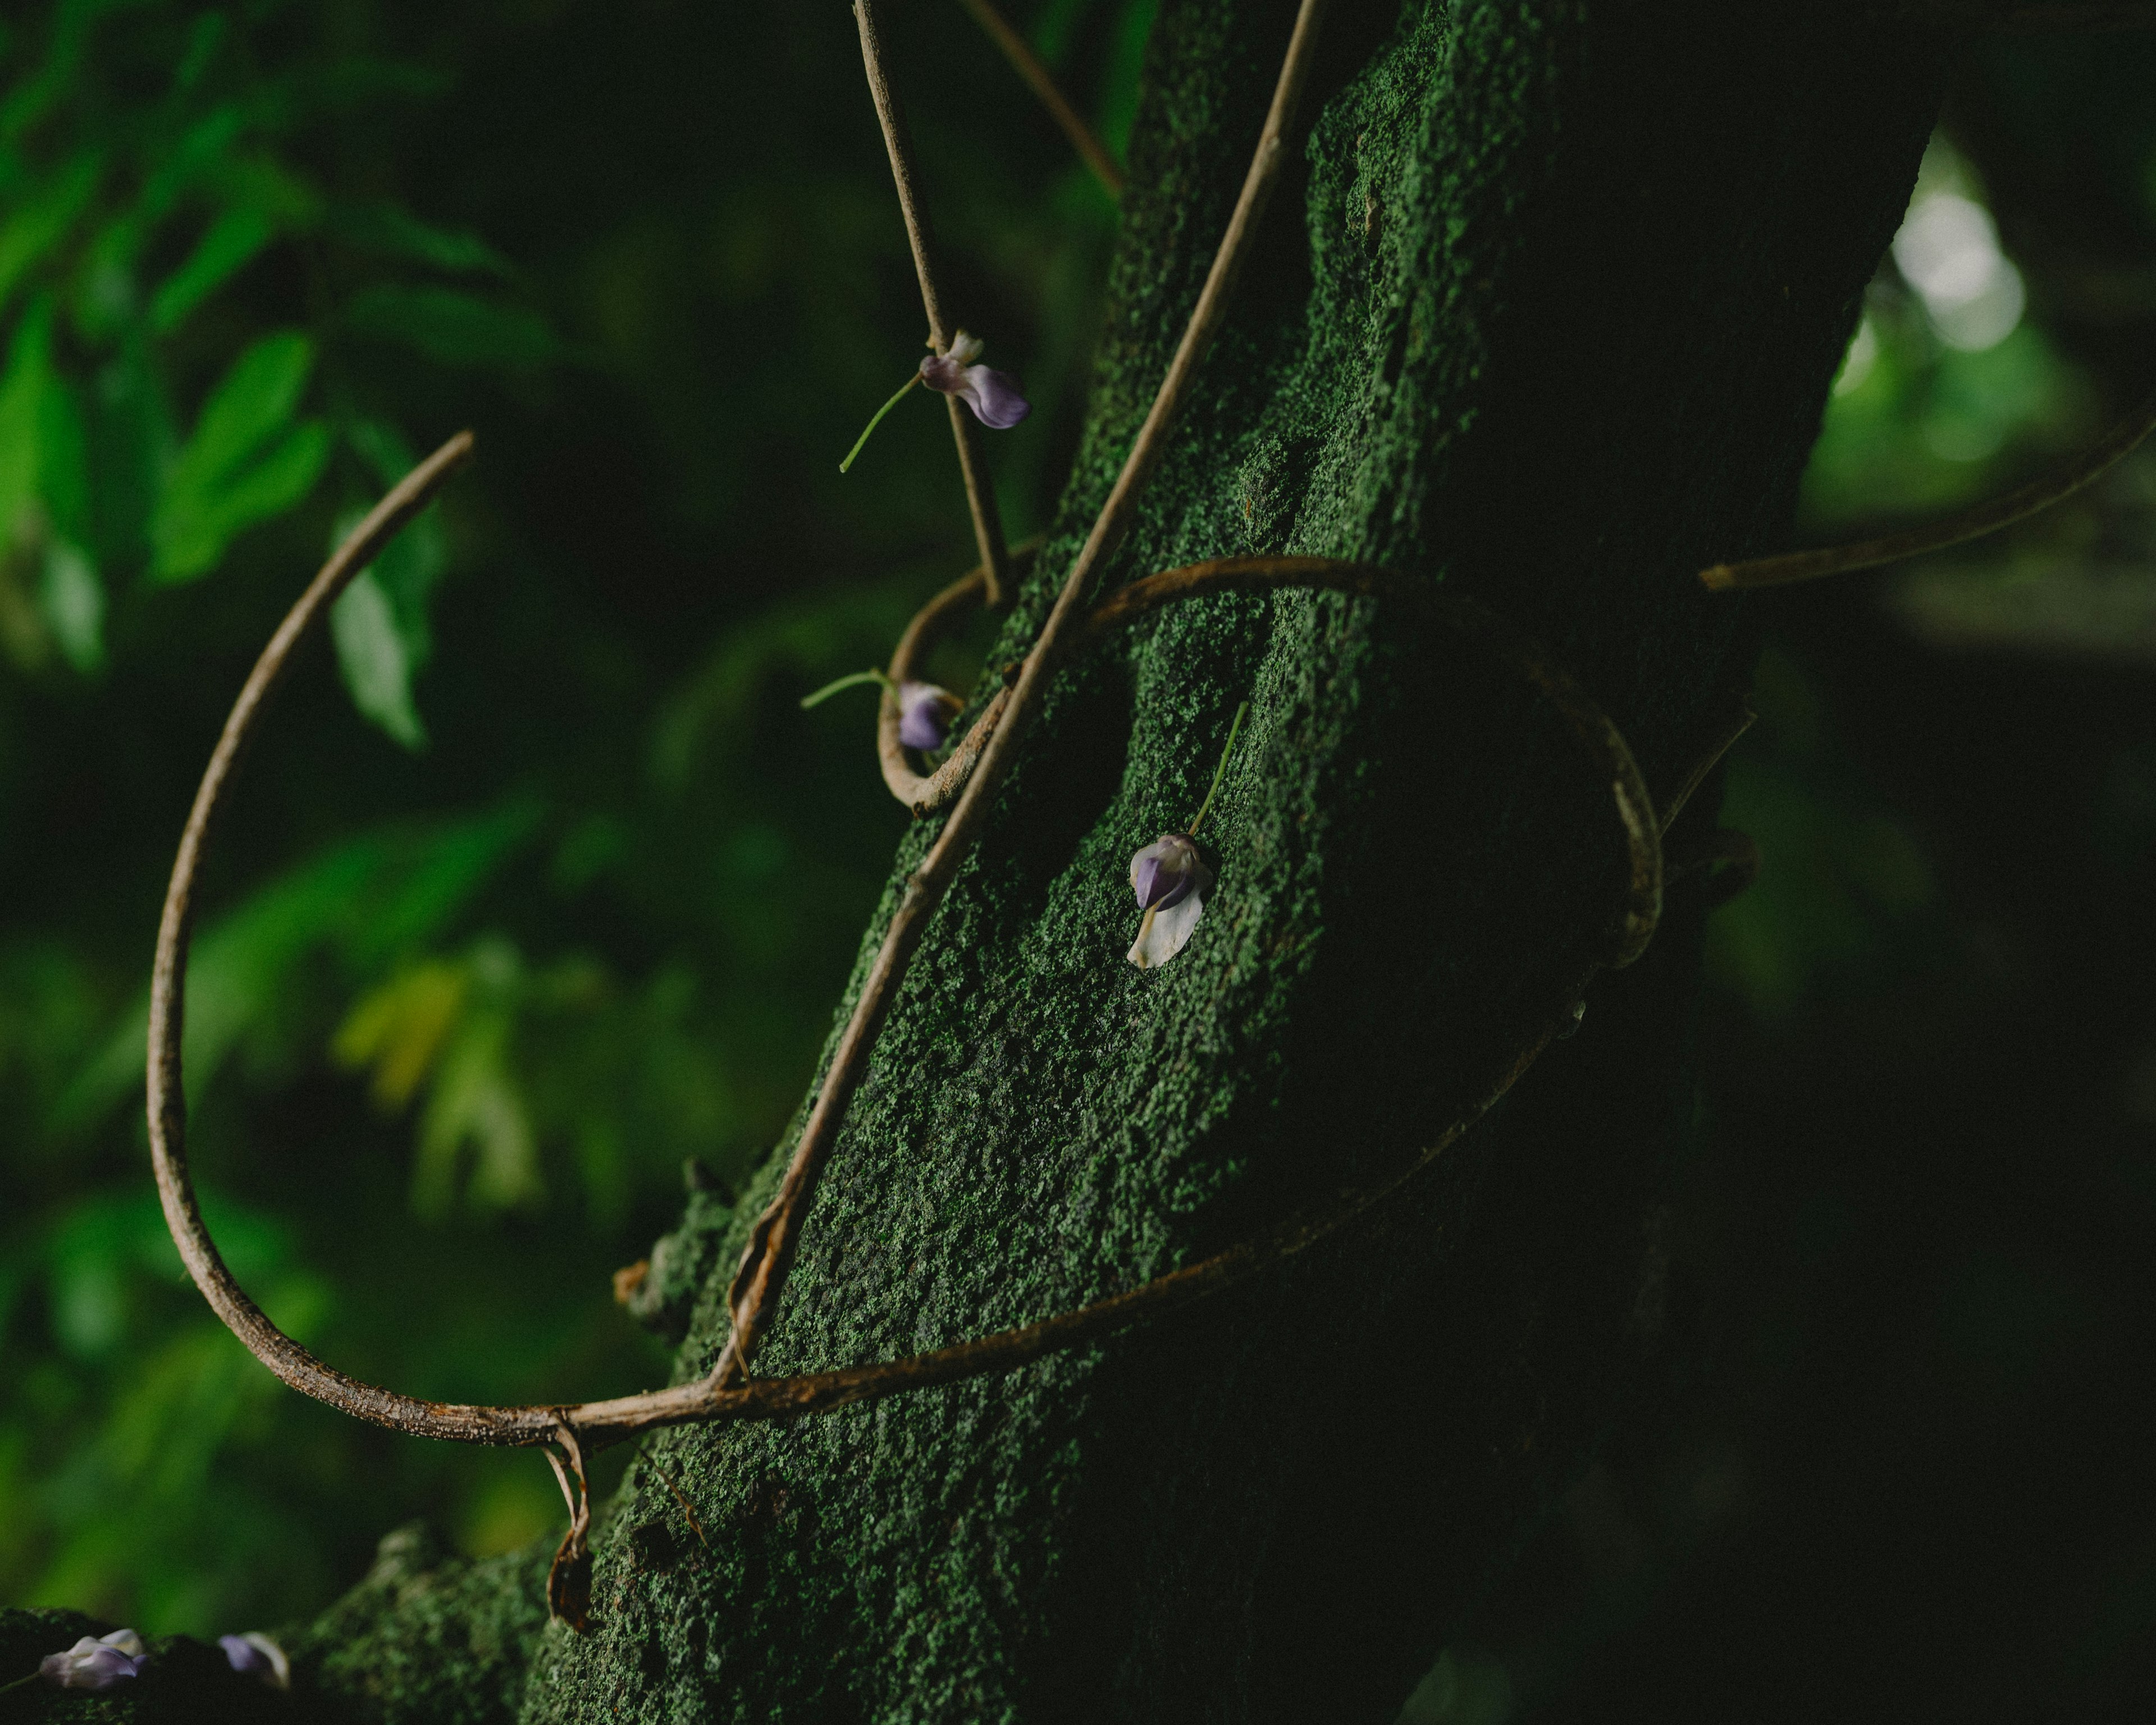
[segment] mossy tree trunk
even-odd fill
[[[1010,1373],[778,1426],[680,1430],[654,1445],[698,1508],[709,1548],[642,1464],[600,1526],[590,1630],[543,1625],[533,1562],[434,1565],[407,1549],[303,1640],[302,1672],[364,1717],[400,1719],[1384,1721],[1628,1391],[1658,1341],[1658,1194],[1689,1111],[1687,1048],[1701,910],[1680,885],[1649,957],[1590,990],[1584,1024],[1375,1231],[1206,1309]],[[1297,593],[1186,603],[1066,674],[923,949],[850,1118],[759,1372],[817,1369],[929,1348],[1076,1305],[1207,1253],[1412,1152],[1477,1090],[1599,939],[1620,874],[1607,790],[1531,696],[1398,606]],[[1741,602],[1705,596],[1693,571],[1779,540],[1859,297],[1899,217],[1938,102],[1938,51],[1829,0],[1336,0],[1294,153],[1297,163],[1111,580],[1245,550],[1363,557],[1464,590],[1534,632],[1614,715],[1661,796],[1706,746],[1746,682]],[[1286,0],[1167,0],[1154,36],[1090,426],[1052,538],[1005,634],[998,663],[1023,649],[1113,477],[1196,294],[1255,140],[1292,11]],[[1240,700],[1252,709],[1205,837],[1219,880],[1190,947],[1159,972],[1132,968],[1131,851],[1190,818]],[[700,1210],[675,1248],[700,1276],[678,1370],[702,1371],[725,1336],[719,1296],[760,1191],[733,1216]]]

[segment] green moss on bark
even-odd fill
[[[536,1627],[536,1563],[452,1566],[410,1593],[371,1584],[315,1630],[313,1681],[378,1718],[737,1721],[1383,1721],[1546,1497],[1562,1484],[1655,1340],[1656,1194],[1684,1107],[1697,915],[1680,897],[1650,959],[1593,990],[1585,1027],[1373,1237],[1195,1316],[999,1376],[787,1425],[673,1432],[655,1445],[697,1506],[706,1546],[647,1466],[637,1465],[598,1534],[593,1628]],[[1373,603],[1297,594],[1191,602],[1064,676],[920,955],[849,1120],[760,1370],[809,1370],[935,1347],[1132,1286],[1409,1153],[1474,1089],[1608,915],[1620,858],[1606,793],[1530,697],[1441,636]],[[1247,549],[1365,557],[1458,585],[1537,632],[1618,718],[1655,787],[1666,791],[1743,685],[1738,607],[1703,595],[1691,572],[1779,532],[1861,291],[1897,222],[1938,97],[1935,58],[1835,8],[1614,0],[1366,4],[1335,5],[1291,178],[1111,580]],[[1235,195],[1289,24],[1286,0],[1170,0],[1153,44],[1091,420],[1056,528],[1004,635],[1008,658],[1035,629],[1163,370]],[[1220,880],[1187,952],[1157,973],[1131,969],[1130,852],[1194,809],[1238,701],[1252,711],[1206,834]],[[703,1370],[725,1334],[717,1296],[741,1242],[737,1223],[691,1319],[677,1370]],[[901,845],[892,891],[931,835]]]

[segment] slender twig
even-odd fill
[[[1543,691],[1580,746],[1609,771],[1614,803],[1626,838],[1629,875],[1626,893],[1611,931],[1607,963],[1614,968],[1630,964],[1644,951],[1660,916],[1660,823],[1632,753],[1614,724],[1581,686],[1532,638],[1494,612],[1416,578],[1378,566],[1328,558],[1261,556],[1212,560],[1149,576],[1110,595],[1086,618],[1080,644],[1090,644],[1161,606],[1209,592],[1312,587],[1406,602],[1513,669]]]
[[[589,1435],[627,1421],[673,1424],[786,1419],[1016,1368],[1047,1354],[1094,1341],[1228,1291],[1255,1276],[1337,1238],[1399,1196],[1502,1098],[1549,1044],[1575,1021],[1574,1007],[1599,966],[1589,966],[1553,992],[1559,1004],[1542,1011],[1522,1047],[1506,1056],[1482,1093],[1429,1145],[1399,1170],[1284,1221],[1251,1240],[1128,1291],[1034,1323],[913,1357],[823,1373],[759,1379],[736,1388],[721,1388],[708,1379],[621,1402],[585,1404],[572,1411]]]
[[[958,331],[947,316],[935,272],[932,246],[910,139],[886,66],[876,0],[855,0],[855,9],[867,80],[886,144],[917,276],[932,344],[937,353],[947,352]],[[993,608],[1001,608],[1006,598],[1008,558],[998,511],[986,465],[979,425],[954,394],[946,398],[986,585],[987,601]]]
[[[962,4],[1003,53],[1032,90],[1111,198],[1120,198],[1124,183],[1123,173],[1095,133],[1067,99],[1032,47],[988,0],[961,0]]]
[[[872,684],[890,689],[892,684],[885,672],[875,670],[870,670],[845,675],[831,681],[801,698],[798,705],[803,711],[813,709],[836,694],[853,687]]]
[[[882,1024],[930,919],[984,824],[988,808],[1041,701],[1062,637],[1076,619],[1086,589],[1129,526],[1138,493],[1164,453],[1167,437],[1221,319],[1286,155],[1286,135],[1310,69],[1324,0],[1301,0],[1276,87],[1240,194],[1175,355],[1135,443],[1019,673],[1002,718],[938,839],[911,874],[865,978],[777,1194],[756,1224],[728,1296],[733,1330],[712,1370],[712,1384],[723,1388],[741,1371],[772,1320],[808,1204]],[[856,0],[865,45],[871,39],[867,0]]]
[[[1111,633],[1165,605],[1211,592],[1315,588],[1406,602],[1517,670],[1543,691],[1580,743],[1606,766],[1628,845],[1630,886],[1611,936],[1611,965],[1628,965],[1645,948],[1660,914],[1659,834],[1668,820],[1657,816],[1629,748],[1606,715],[1537,643],[1496,614],[1421,580],[1375,565],[1328,558],[1261,556],[1211,560],[1147,577],[1107,595],[1072,633],[1071,654],[1097,644]],[[1712,755],[1697,771],[1701,778],[1750,721],[1748,712],[1734,729],[1718,739]],[[969,742],[998,722],[993,704],[969,733]],[[1681,787],[1667,819],[1696,787],[1697,778]],[[943,771],[949,773],[962,764],[954,759]]]
[[[1881,565],[1940,550],[1985,536],[2046,510],[2094,481],[2156,429],[2156,395],[2153,395],[2088,449],[2052,472],[2001,496],[1986,501],[1940,521],[1864,541],[1710,567],[1700,572],[1699,580],[1712,591],[1749,589],[1799,582]]]

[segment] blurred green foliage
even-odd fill
[[[971,560],[942,413],[901,413],[844,482],[836,458],[920,345],[919,305],[844,8],[717,18],[708,8],[146,0],[58,0],[0,23],[0,1599],[75,1604],[157,1630],[218,1633],[308,1611],[351,1579],[385,1527],[427,1512],[475,1553],[527,1542],[559,1516],[552,1481],[531,1459],[412,1444],[331,1415],[281,1389],[227,1336],[181,1275],[148,1179],[140,1118],[147,957],[162,880],[192,786],[248,664],[329,544],[444,434],[474,424],[480,460],[338,601],[328,638],[281,696],[213,851],[192,963],[185,1055],[194,1159],[209,1219],[239,1276],[280,1325],[342,1367],[421,1394],[503,1401],[611,1393],[662,1379],[667,1358],[612,1302],[608,1277],[672,1222],[688,1156],[736,1183],[795,1106],[902,819],[875,776],[866,701],[802,715],[801,692],[883,656],[918,601]],[[1036,526],[1073,444],[1113,208],[957,8],[906,24],[897,44],[958,300],[1037,408],[994,452],[1007,522]],[[1117,146],[1127,133],[1152,0],[1055,0],[1039,40]]]

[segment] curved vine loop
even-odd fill
[[[1008,705],[1009,686],[1000,689],[941,765],[927,776],[916,773],[900,736],[901,715],[894,688],[885,689],[879,708],[877,744],[880,768],[887,788],[917,819],[947,805],[962,788]],[[892,685],[911,680],[927,651],[968,611],[989,603],[986,565],[978,567],[936,593],[912,618],[893,653],[886,674]],[[1042,542],[1036,538],[1010,547],[1009,565],[1014,579],[1029,571]]]
[[[207,842],[242,752],[300,642],[343,589],[471,454],[474,439],[468,430],[451,438],[388,495],[335,551],[275,632],[242,688],[211,757],[182,835],[162,914],[151,981],[146,1075],[148,1136],[164,1216],[189,1275],[216,1313],[252,1353],[288,1386],[360,1418],[408,1432],[481,1443],[530,1445],[551,1437],[557,1420],[551,1410],[437,1404],[413,1399],[350,1378],[316,1358],[272,1323],[234,1280],[200,1215],[185,1157],[186,1113],[182,1067],[186,970],[196,882]]]

